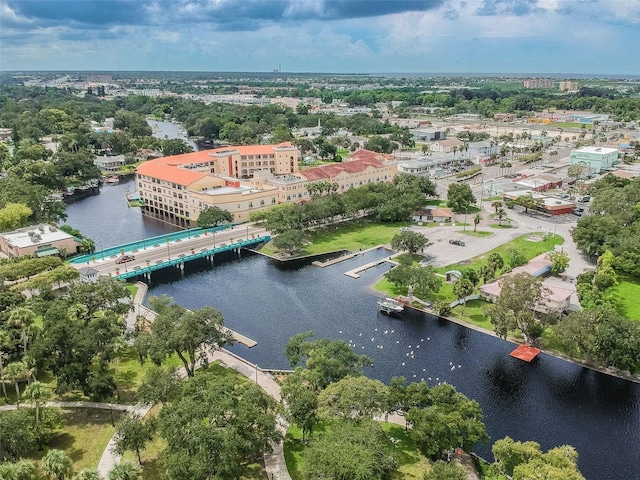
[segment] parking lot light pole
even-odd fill
[[[466,227],[467,217],[468,206],[465,206],[465,215],[464,220],[463,231],[466,231]]]

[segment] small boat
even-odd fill
[[[110,176],[105,179],[105,183],[112,184],[118,184],[119,182],[119,178],[117,175],[113,175],[111,176]]]
[[[404,309],[404,305],[398,301],[392,298],[388,297],[387,298],[378,300],[377,304],[378,304],[380,311],[386,313],[401,313]]]

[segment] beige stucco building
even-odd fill
[[[7,232],[0,234],[0,254],[9,257],[28,255],[35,257],[42,257],[52,255],[60,255],[64,257],[69,255],[76,254],[80,243],[72,236],[54,226],[42,224],[33,226],[25,227],[11,232]]]
[[[234,155],[241,147],[230,147],[223,151],[197,152],[198,156],[191,154],[162,158],[148,161],[138,167],[136,174],[139,195],[144,202],[143,213],[173,224],[185,227],[194,227],[201,211],[211,206],[215,206],[231,212],[234,224],[248,221],[251,213],[280,203],[298,203],[307,201],[311,198],[306,186],[319,180],[337,184],[336,192],[340,193],[367,183],[392,181],[397,171],[396,163],[386,161],[385,157],[374,152],[360,151],[349,161],[326,165],[297,172],[297,158],[288,145],[272,148],[274,157],[261,158],[259,166],[256,155],[250,160],[248,150],[244,150],[245,160],[239,157],[236,169]],[[246,161],[246,172],[253,178],[241,179],[227,173],[242,171]],[[295,158],[296,169],[291,171],[291,158]]]

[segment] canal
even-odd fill
[[[508,356],[513,344],[419,312],[405,312],[399,319],[377,313],[376,300],[368,286],[389,268],[383,265],[368,270],[357,280],[345,276],[343,272],[387,255],[385,251],[375,251],[324,269],[308,265],[284,269],[261,256],[249,254],[240,259],[229,256],[211,269],[195,262],[187,265],[183,275],[174,269],[153,273],[150,295],[167,294],[189,309],[210,305],[221,311],[229,327],[258,341],[256,348],[232,347],[232,351],[265,368],[289,368],[284,353],[285,342],[294,334],[306,331],[349,342],[356,352],[370,356],[375,364],[364,372],[369,376],[387,381],[393,376],[403,375],[410,381],[424,380],[431,386],[445,381],[480,403],[492,441],[508,436],[518,440],[536,440],[545,450],[564,444],[574,445],[579,453],[579,467],[588,480],[636,480],[640,478],[640,385],[599,373],[543,354],[530,365]],[[100,194],[67,206],[68,223],[106,247],[169,232],[168,226],[143,217],[137,208],[128,208],[124,198],[127,189],[134,189],[131,181],[115,186],[103,186]],[[477,451],[482,457],[491,458],[490,446],[478,446]]]

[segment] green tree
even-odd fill
[[[554,275],[564,272],[569,266],[569,256],[566,252],[562,251],[552,251],[549,255],[551,262],[551,273]]]
[[[0,464],[0,478],[4,480],[38,480],[39,478],[35,464],[30,460],[20,460],[15,463],[6,463]]]
[[[508,250],[508,255],[509,265],[511,269],[512,269],[525,264],[527,262],[526,258],[524,254],[520,249],[516,248],[512,248]]]
[[[429,266],[424,267],[401,264],[387,272],[385,276],[390,282],[399,287],[404,287],[413,286],[415,295],[422,299],[428,299],[435,295],[440,289],[442,285],[442,280],[437,274],[433,267]]]
[[[14,383],[18,403],[20,400],[20,392],[19,383],[25,381],[29,378],[30,374],[29,370],[26,364],[22,361],[16,361],[8,364],[5,368],[5,378],[9,381]]]
[[[114,451],[119,455],[123,455],[127,451],[135,452],[140,466],[142,463],[140,451],[144,449],[146,444],[152,436],[153,432],[152,423],[146,422],[139,416],[127,414],[121,418],[117,425],[115,434],[116,438]]]
[[[318,422],[318,393],[307,379],[307,370],[298,367],[293,374],[287,376],[281,388],[281,395],[286,407],[286,415],[289,421],[295,422],[302,432],[302,441],[305,442],[306,437],[310,435]]]
[[[503,208],[499,208],[495,216],[496,220],[497,218],[499,222],[499,225],[501,225],[502,221],[506,219],[507,219],[507,213],[505,209]]]
[[[142,477],[142,473],[140,469],[136,466],[129,462],[125,461],[115,465],[113,469],[109,472],[108,476],[108,480],[140,480]]]
[[[543,290],[542,279],[534,277],[527,273],[521,273],[514,275],[506,276],[501,279],[501,293],[493,304],[486,310],[495,328],[496,334],[505,339],[509,333],[519,329],[526,344],[533,344],[548,326],[552,319],[545,315],[535,313],[541,302]]]
[[[271,136],[271,143],[276,144],[293,140],[293,135],[290,128],[285,124],[277,124],[273,130]]]
[[[466,297],[472,294],[474,290],[474,286],[472,282],[467,278],[462,277],[453,286],[453,291],[459,300],[463,300],[463,307],[462,313],[463,315],[466,307]]]
[[[27,456],[37,448],[37,440],[32,427],[32,422],[30,418],[23,413],[25,409],[19,411],[0,411],[0,437],[2,440],[0,443],[0,462],[14,462],[23,457]]]
[[[401,251],[406,251],[412,254],[422,253],[426,247],[430,245],[428,239],[423,234],[409,230],[405,230],[395,234],[391,241],[391,246],[394,250]]]
[[[219,311],[211,307],[204,307],[194,312],[174,303],[171,297],[164,295],[160,297],[150,297],[149,306],[157,315],[148,333],[144,332],[139,334],[136,339],[135,344],[142,358],[150,357],[155,363],[160,363],[174,353],[180,358],[189,377],[194,377],[196,363],[199,359],[206,361],[205,352],[210,349],[218,349],[227,344],[233,344],[233,339],[230,333],[224,326],[224,319]]]
[[[178,138],[172,139],[163,139],[161,142],[161,151],[164,156],[171,156],[194,152],[193,151],[193,147],[186,142],[182,139]]]
[[[395,467],[393,460],[389,453],[389,441],[378,423],[370,421],[356,422],[345,422],[339,424],[324,435],[318,437],[308,448],[306,453],[305,478],[314,479],[324,478],[328,479],[379,480],[388,479]]]
[[[483,420],[483,415],[478,403],[457,392],[453,386],[445,384],[430,388],[430,404],[425,407],[413,407],[406,414],[407,421],[413,425],[410,435],[423,454],[433,458],[440,456],[444,452],[456,448],[461,448],[468,453],[477,442],[485,442],[489,440]]]
[[[43,402],[46,402],[50,395],[50,391],[48,387],[43,383],[39,381],[34,381],[26,387],[24,394],[35,406],[36,423],[36,427],[38,427],[40,422],[40,410]]]
[[[27,205],[20,203],[8,203],[2,208],[0,208],[0,231],[3,232],[13,230],[24,225],[28,218],[32,215],[33,211]]]
[[[64,480],[71,477],[73,471],[71,459],[69,457],[64,451],[55,449],[50,449],[42,459],[41,462],[40,468],[44,476],[50,480]]]
[[[318,402],[320,415],[328,419],[339,418],[360,421],[364,419],[372,420],[383,412],[387,395],[387,387],[378,380],[372,380],[362,376],[347,377],[328,385],[319,395]]]
[[[101,480],[100,476],[97,469],[91,468],[86,468],[78,472],[74,478],[74,480]]]
[[[515,204],[520,206],[524,208],[526,214],[530,208],[533,209],[538,208],[542,203],[542,201],[534,198],[532,194],[524,195],[518,196],[515,200]]]
[[[516,466],[541,458],[543,454],[538,443],[533,441],[520,442],[514,440],[507,436],[503,439],[497,440],[492,447],[492,452],[495,458],[495,462],[492,467],[496,471],[502,474],[513,476],[513,471]]]
[[[491,205],[494,209],[495,211],[496,216],[497,214],[499,209],[503,208],[503,204],[502,200],[498,200],[500,201],[495,201],[491,203]]]
[[[348,376],[359,376],[363,366],[372,364],[372,360],[367,356],[354,353],[350,346],[342,340],[331,340],[324,338],[312,340],[313,332],[305,332],[292,336],[285,346],[285,353],[292,367],[302,364],[308,371],[308,380],[313,387],[318,390],[324,389],[328,385]]]
[[[424,474],[423,480],[464,480],[468,479],[466,471],[462,467],[456,463],[449,463],[438,460],[431,466],[431,470]]]
[[[208,228],[216,226],[222,224],[227,224],[233,222],[233,217],[228,211],[216,206],[211,206],[200,212],[197,222],[198,227],[203,228]]]
[[[462,183],[451,183],[448,188],[447,197],[448,205],[452,208],[454,212],[459,213],[463,212],[476,201],[470,186]]]
[[[481,213],[476,213],[474,216],[473,220],[474,224],[474,232],[476,232],[478,226],[482,220],[482,216]]]
[[[500,254],[496,252],[490,254],[487,260],[488,264],[493,271],[498,271],[503,269],[505,264],[504,265],[504,260]]]
[[[290,229],[280,233],[272,240],[275,247],[291,255],[292,255],[302,250],[308,241],[308,236],[304,231],[297,229]]]
[[[203,478],[240,478],[241,463],[271,450],[271,443],[282,439],[276,428],[277,403],[258,386],[246,380],[240,380],[234,375],[216,375],[204,372],[184,382],[182,396],[164,405],[158,417],[159,433],[167,442],[167,447],[163,454],[168,475],[172,479]]]
[[[32,326],[36,319],[36,315],[30,308],[21,306],[12,310],[9,315],[9,323],[19,327],[21,331],[23,347],[23,355],[27,355],[28,339],[28,330]]]
[[[175,396],[179,391],[180,385],[180,381],[175,368],[170,366],[154,366],[145,371],[144,377],[137,391],[137,397],[139,401],[146,403],[165,403]]]

